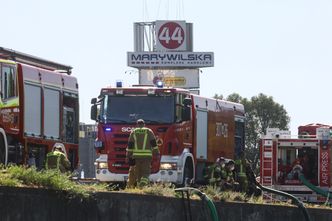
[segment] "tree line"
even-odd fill
[[[259,141],[261,134],[265,134],[267,128],[278,128],[282,130],[288,130],[289,128],[290,117],[284,107],[280,104],[274,101],[273,97],[261,93],[256,96],[251,97],[250,99],[241,97],[238,93],[233,93],[225,98],[221,95],[215,94],[214,98],[219,99],[223,99],[234,102],[243,104],[245,109],[245,151],[246,157],[250,162],[252,167],[256,173],[259,172]]]

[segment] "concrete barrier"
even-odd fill
[[[113,221],[182,221],[189,220],[189,204],[181,199],[144,195],[129,194],[116,192],[96,193],[92,199],[84,200],[76,198],[70,199],[62,192],[58,192],[51,190],[40,189],[0,187],[0,221],[36,221],[50,221],[67,220],[73,221],[77,220],[82,221],[88,220],[99,221]],[[219,215],[220,221],[279,221],[304,220],[302,213],[295,207],[263,205],[253,204],[217,202],[216,205]],[[211,220],[209,211],[204,202],[197,200],[190,201],[191,216],[193,221],[207,221]],[[326,209],[309,209],[309,213],[313,221],[332,221],[332,210]]]

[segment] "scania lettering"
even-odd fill
[[[19,164],[26,164],[33,165],[40,169],[44,166],[46,154],[51,151],[55,143],[61,143],[71,163],[72,170],[78,165],[78,113],[79,109],[78,96],[78,86],[76,78],[71,75],[71,67],[19,52],[13,50],[0,47],[0,68],[1,80],[0,89],[1,93],[0,110],[0,163],[5,165],[10,163]]]
[[[97,144],[96,149],[98,156],[95,163],[96,167],[96,178],[102,181],[113,182],[118,181],[122,182],[127,180],[129,166],[125,161],[128,138],[130,133],[135,126],[137,119],[144,119],[147,127],[151,128],[155,133],[161,157],[152,161],[152,173],[150,177],[150,181],[165,181],[183,185],[187,182],[204,182],[204,169],[215,161],[219,157],[235,159],[244,148],[244,108],[241,104],[199,96],[191,93],[187,90],[175,88],[163,88],[139,86],[124,88],[103,88],[98,98],[92,99],[91,118],[98,122]]]

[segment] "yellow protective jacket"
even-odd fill
[[[152,153],[159,153],[159,150],[156,143],[156,139],[154,134],[152,130],[148,128],[144,127],[140,128],[135,128],[131,133],[129,137],[128,144],[127,152],[127,156],[130,160],[130,158],[134,159],[141,158],[152,158]]]
[[[70,167],[70,163],[65,154],[59,151],[56,150],[52,152],[47,153],[46,160],[45,168],[48,169],[57,169],[61,171],[62,172],[66,172]]]

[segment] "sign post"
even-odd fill
[[[134,23],[134,52],[127,52],[127,62],[128,66],[136,68],[139,70],[139,84],[154,84],[161,81],[167,86],[172,87],[184,88],[198,91],[195,93],[199,94],[199,68],[212,67],[214,66],[214,52],[194,52],[193,50],[192,33],[193,27],[191,23],[187,23],[183,20],[159,20],[154,22],[148,22]]]

